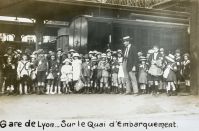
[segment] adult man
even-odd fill
[[[123,44],[124,44],[126,48],[124,54],[123,66],[125,82],[126,82],[126,95],[131,94],[132,90],[132,86],[133,88],[133,92],[134,94],[138,94],[138,86],[136,76],[136,68],[138,56],[137,55],[137,51],[136,47],[132,44],[131,45],[130,40],[133,39],[129,37],[131,36],[125,36],[127,37],[123,37]]]

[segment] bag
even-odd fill
[[[78,80],[74,87],[75,91],[80,91],[84,86],[83,82],[81,81],[83,80]]]
[[[163,74],[163,78],[167,79],[166,78],[168,77],[170,70],[170,68],[166,68]]]
[[[163,73],[162,69],[157,67],[156,65],[151,65],[151,67],[149,69],[148,73],[152,75],[153,76],[161,76]]]

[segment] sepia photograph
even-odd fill
[[[130,130],[141,131],[185,131],[190,130],[195,131],[199,131],[199,0],[0,0],[0,130],[4,131],[29,130],[47,131],[80,130],[88,131],[91,130],[107,130],[126,131]]]

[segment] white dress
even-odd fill
[[[76,81],[80,79],[81,73],[81,67],[82,61],[80,60],[73,60],[72,63],[73,72],[72,70],[73,76],[73,81]]]
[[[63,83],[63,81],[70,82],[68,81],[72,80],[72,66],[70,65],[63,65],[61,69],[61,77],[60,78]]]

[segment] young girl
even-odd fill
[[[58,68],[58,64],[55,58],[55,56],[53,53],[50,57],[50,60],[48,64],[49,65],[48,68],[49,66],[48,73],[47,78],[46,78],[48,83],[47,84],[47,90],[46,94],[55,94],[57,90],[57,84],[56,86],[57,82],[56,84],[57,78]],[[58,94],[61,94],[61,92],[62,91],[58,90]],[[53,93],[53,87],[55,88]]]
[[[63,91],[66,93],[71,93],[70,89],[69,82],[72,82],[72,68],[70,59],[66,59],[62,62],[65,64],[61,67],[61,75],[60,79],[62,83],[63,87]]]
[[[189,55],[190,54],[186,53],[184,55],[184,61],[182,63],[182,75],[185,81],[186,89],[187,92],[190,92],[190,62]]]
[[[40,50],[38,54],[39,54],[38,59],[36,63],[37,67],[37,74],[38,88],[37,93],[40,94],[44,94],[45,83],[47,72],[48,66],[48,62],[45,57],[44,55],[44,51],[42,50]]]
[[[147,93],[146,90],[147,86],[146,88],[147,82],[147,73],[148,69],[146,63],[146,59],[147,61],[146,57],[142,57],[144,56],[140,57],[141,64],[140,62],[139,68],[138,81],[140,85],[140,89],[142,94],[146,94]]]
[[[122,94],[125,92],[126,92],[125,89],[124,75],[123,68],[123,64],[122,66],[123,60],[122,51],[120,50],[116,51],[118,52],[118,56],[119,68],[118,75],[118,79],[119,93]]]
[[[175,95],[177,95],[176,90],[175,83],[176,85],[177,80],[176,76],[177,66],[175,60],[175,56],[171,54],[169,54],[169,55],[165,57],[166,61],[167,61],[166,68],[164,71],[163,76],[165,78],[166,84],[166,88],[168,96]]]
[[[20,95],[21,94],[28,94],[28,88],[30,81],[30,71],[31,73],[30,62],[28,60],[28,56],[25,54],[22,55],[22,60],[18,62],[17,73],[18,78],[20,83],[19,86]]]
[[[3,65],[3,69],[6,71],[5,76],[5,90],[4,88],[3,92],[8,92],[8,95],[12,94],[14,90],[14,84],[16,83],[14,83],[16,80],[16,67],[12,60],[12,57],[10,56],[8,56],[7,61],[5,65]]]

